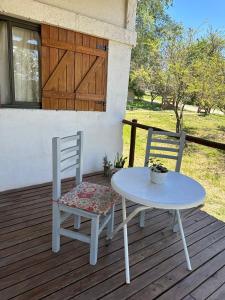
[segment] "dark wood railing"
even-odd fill
[[[129,121],[124,119],[122,122],[123,124],[130,125],[131,127],[130,142],[129,161],[129,167],[133,167],[134,163],[135,152],[136,136],[136,129],[139,128],[146,130],[150,129],[148,128],[153,128],[154,130],[163,131],[168,131],[163,129],[138,123],[138,122],[135,118],[131,121]],[[220,150],[224,150],[225,152],[225,144],[197,137],[190,135],[186,134],[186,140],[197,144],[213,148]]]

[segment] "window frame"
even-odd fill
[[[2,15],[0,15],[0,21],[2,21],[6,22],[7,26],[8,48],[8,52],[9,72],[9,76],[8,81],[9,79],[10,93],[10,103],[6,104],[0,104],[1,109],[2,108],[37,108],[37,109],[41,108],[41,101],[42,97],[41,92],[42,94],[41,85],[41,26],[38,24],[33,23],[26,21]],[[12,28],[13,26],[17,27],[34,31],[38,33],[39,35],[38,51],[39,63],[38,61],[39,71],[39,102],[30,102],[16,101],[15,98],[14,72],[13,61],[13,47],[12,32]]]

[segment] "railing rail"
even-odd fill
[[[153,128],[154,130],[163,131],[168,131],[163,129],[143,124],[138,123],[138,122],[135,118],[131,121],[129,121],[124,119],[122,122],[123,124],[130,125],[131,127],[130,142],[129,161],[129,167],[133,167],[134,163],[135,152],[136,136],[136,129],[139,128],[146,130],[150,129],[148,128]],[[190,135],[186,134],[186,140],[197,144],[209,147],[220,150],[224,150],[225,152],[225,144],[223,143],[216,142]]]

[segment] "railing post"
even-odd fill
[[[129,165],[127,166],[132,167],[134,166],[135,147],[136,139],[136,126],[132,125],[131,126],[130,143],[129,161]],[[133,119],[132,122],[133,123],[137,123],[137,119]]]

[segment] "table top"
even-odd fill
[[[136,168],[132,168],[122,169],[113,175],[111,182],[112,188],[121,195],[127,199],[140,204],[156,208],[171,209],[185,209],[195,207],[203,204],[206,193],[204,188],[195,180],[178,172],[169,171],[165,183],[161,184],[155,184],[150,181],[150,172],[148,167],[138,167]]]

